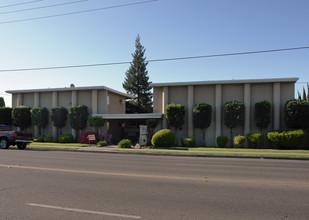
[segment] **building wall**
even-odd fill
[[[108,93],[109,99],[108,110],[108,114],[125,114],[125,99],[124,97],[114,93],[110,93],[110,92]]]
[[[227,102],[237,100],[245,103],[246,112],[245,116],[247,119],[245,125],[233,129],[233,135],[242,134],[240,135],[245,135],[248,131],[257,129],[254,120],[254,106],[256,102],[267,100],[272,104],[272,121],[266,130],[275,129],[278,124],[280,128],[285,128],[284,117],[284,107],[287,100],[294,98],[294,82],[279,82],[274,83],[270,82],[264,83],[254,83],[254,81],[250,83],[234,83],[214,84],[179,86],[170,85],[154,86],[154,112],[165,114],[164,109],[167,104],[175,103],[184,105],[186,110],[190,109],[192,111],[188,103],[193,103],[193,105],[201,103],[207,103],[211,105],[213,109],[211,123],[210,127],[206,129],[206,146],[216,146],[216,137],[220,135],[224,135],[229,137],[229,129],[224,125],[223,110],[224,104]],[[185,119],[185,124],[180,132],[177,133],[178,139],[187,136],[190,134],[195,138],[198,144],[202,144],[202,131],[193,127],[193,122],[191,119],[190,113],[186,112]],[[164,115],[158,127],[158,129],[168,128],[168,126]],[[193,88],[193,96],[189,97],[190,91],[189,87]],[[216,119],[219,113],[220,119],[217,123]],[[164,99],[164,92],[168,94],[167,98]],[[278,115],[280,116],[278,121],[275,120]],[[278,95],[278,84],[280,88]],[[221,109],[216,109],[217,105]],[[275,107],[278,103],[279,108]],[[189,100],[193,97],[193,101]]]
[[[92,90],[84,90],[62,91],[38,92],[14,93],[12,95],[12,106],[15,107],[22,105],[28,106],[32,108],[36,107],[46,107],[49,111],[49,123],[43,132],[46,134],[52,134],[56,137],[58,132],[56,128],[53,128],[52,123],[50,117],[50,110],[52,107],[61,106],[65,108],[69,111],[69,108],[72,107],[72,104],[76,103],[76,105],[86,105],[88,108],[89,115],[92,115],[94,109],[92,108],[97,108],[95,113],[102,114],[110,113],[115,114],[125,114],[125,103],[126,97],[108,91],[104,89],[100,89],[95,92]],[[63,134],[67,133],[71,133],[75,135],[70,126],[69,119],[69,113],[68,116],[65,127],[61,129]],[[35,136],[39,135],[39,131],[36,126],[32,126],[27,129],[27,132],[31,132]],[[94,129],[87,127],[84,131],[91,131]],[[107,106],[107,94],[109,97],[109,103]],[[97,103],[93,103],[93,101],[97,101]],[[119,100],[125,100],[120,102]]]

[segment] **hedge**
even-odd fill
[[[267,135],[268,140],[272,143],[277,147],[282,148],[280,147],[287,148],[294,148],[299,146],[304,137],[304,131],[301,129],[297,130],[277,130],[268,132]]]

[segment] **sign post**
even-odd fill
[[[147,126],[145,125],[140,125],[140,134],[139,143],[141,147],[144,146],[148,145],[147,144]]]

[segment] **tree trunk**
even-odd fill
[[[202,139],[203,147],[205,147],[205,129],[202,129],[202,135],[203,141]]]

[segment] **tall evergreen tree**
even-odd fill
[[[122,85],[128,94],[136,96],[131,103],[137,106],[137,113],[146,112],[152,112],[152,94],[148,74],[146,67],[149,64],[146,61],[145,52],[145,48],[141,45],[140,41],[140,37],[141,36],[137,35],[135,43],[136,51],[132,54],[133,60],[130,67],[126,72],[126,76],[125,80]]]

